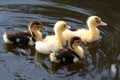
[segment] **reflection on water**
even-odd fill
[[[77,0],[75,1],[71,0],[67,1],[63,0],[29,0],[29,2],[26,0],[23,1],[19,0],[11,0],[13,1],[6,0],[2,0],[0,3],[0,29],[1,33],[0,50],[0,78],[3,80],[20,80],[18,79],[27,80],[43,80],[41,79],[50,80],[57,80],[55,79],[62,80],[95,80],[119,80],[120,78],[120,50],[119,52],[120,44],[120,39],[119,35],[120,31],[120,22],[119,24],[120,17],[119,13],[120,15],[119,5],[117,1],[102,0],[100,1],[93,0],[93,1],[82,0]],[[101,33],[102,38],[98,41],[93,43],[88,44],[85,51],[90,55],[86,60],[84,63],[80,62],[74,64],[68,65],[63,65],[52,63],[49,60],[49,56],[40,54],[35,51],[34,47],[25,47],[16,45],[4,44],[2,39],[2,35],[5,31],[9,32],[10,31],[27,30],[27,25],[31,20],[36,19],[40,20],[43,24],[44,27],[48,29],[46,30],[48,31],[42,30],[43,35],[49,34],[53,34],[53,29],[52,29],[55,22],[59,20],[65,20],[69,25],[73,26],[72,29],[74,30],[80,28],[86,28],[86,21],[87,17],[93,15],[97,15],[101,17],[103,21],[104,21],[109,25],[105,27],[101,26],[98,27]]]

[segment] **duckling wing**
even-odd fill
[[[70,29],[66,29],[63,33],[63,36],[65,40],[69,40],[74,36],[74,32],[69,30]]]
[[[95,29],[92,31],[91,31],[87,29],[78,29],[75,33],[74,35],[78,36],[79,37],[80,37],[83,42],[92,42],[98,40],[100,37],[99,30],[97,28]]]
[[[46,36],[44,40],[45,41],[52,40],[50,39],[54,38],[54,35],[50,35],[52,36]]]
[[[84,42],[90,42],[92,38],[91,33],[86,29],[77,29],[79,30],[75,31],[74,36],[76,36],[80,38],[82,38],[80,39]]]
[[[69,64],[73,63],[75,58],[77,58],[78,61],[79,59],[75,54],[75,52],[74,52],[68,48],[65,49],[63,49],[57,52],[52,52],[50,55],[50,60],[57,63],[65,64]]]

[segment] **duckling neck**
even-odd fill
[[[40,41],[39,40],[41,41],[42,39],[42,35],[40,31],[34,31],[32,32],[36,35],[35,36],[36,41]]]
[[[75,48],[74,51],[79,57],[80,59],[84,58],[84,56],[83,49],[79,46]]]
[[[56,34],[55,32],[55,38],[61,42],[62,44],[62,33],[61,32],[57,32]]]
[[[99,30],[97,28],[94,24],[88,24],[89,30],[89,32],[93,35],[100,33],[99,32]]]

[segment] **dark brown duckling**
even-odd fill
[[[35,41],[42,40],[42,35],[40,31],[42,27],[42,23],[40,21],[36,20],[32,20],[28,25],[29,31],[25,31],[11,32],[5,32],[3,35],[3,39],[5,43],[17,44],[22,45],[30,45],[30,46],[34,45]]]
[[[68,43],[68,47],[64,49],[61,49],[61,50],[57,52],[53,51],[50,53],[50,61],[57,62],[55,63],[68,64],[74,63],[78,61],[79,61],[79,60],[84,58],[84,50],[82,49],[83,48],[78,45],[81,43],[81,39],[78,37],[72,37]]]

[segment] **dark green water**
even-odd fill
[[[1,0],[0,3],[0,38],[0,47],[0,80],[120,80],[120,35],[120,7],[119,0],[99,0],[101,1],[95,0],[90,0],[92,1],[84,0]],[[71,26],[73,26],[72,29],[76,29],[84,27],[86,27],[86,19],[92,15],[96,15],[101,17],[103,21],[107,23],[109,25],[105,27],[102,26],[98,27],[101,33],[102,39],[99,41],[88,45],[89,50],[85,50],[91,55],[87,63],[88,65],[83,66],[82,64],[78,63],[65,66],[53,64],[50,62],[48,56],[39,54],[34,50],[34,47],[28,47],[30,48],[23,47],[19,47],[15,45],[10,45],[4,44],[4,41],[2,40],[2,36],[5,31],[10,32],[10,31],[27,30],[27,25],[31,20],[36,19],[40,20],[43,24],[43,26],[47,28],[48,31],[42,30],[43,35],[54,33],[52,27],[56,21],[60,20],[64,20]]]

